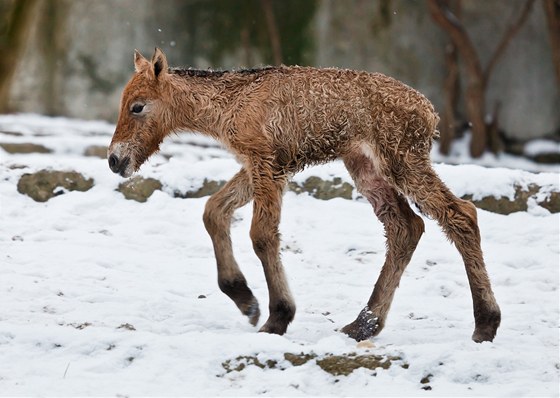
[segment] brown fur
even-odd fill
[[[480,238],[474,206],[455,197],[441,181],[431,167],[429,155],[439,119],[431,104],[423,95],[396,80],[380,74],[338,69],[323,69],[284,66],[233,72],[219,72],[169,68],[164,54],[157,48],[151,62],[135,52],[136,72],[124,90],[119,119],[109,151],[109,162],[112,170],[128,177],[155,151],[166,136],[174,131],[191,130],[213,137],[235,154],[242,166],[238,174],[221,190],[208,200],[204,214],[204,223],[214,245],[220,287],[256,326],[260,313],[258,304],[233,256],[230,234],[231,218],[235,210],[253,200],[253,217],[250,234],[255,252],[262,262],[269,290],[269,317],[260,331],[283,334],[295,315],[295,305],[290,293],[279,255],[280,239],[278,229],[283,191],[290,176],[308,166],[342,158],[359,190],[372,205],[375,213],[384,225],[387,238],[386,260],[370,299],[355,321],[343,328],[344,332],[357,340],[366,339],[380,332],[384,325],[396,288],[424,230],[424,222],[410,208],[407,199],[414,201],[424,213],[437,220],[463,257],[472,293],[476,328],[473,337],[476,342],[493,340],[500,321],[500,310],[494,298],[480,248]]]

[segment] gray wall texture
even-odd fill
[[[20,64],[11,93],[11,107],[17,111],[116,121],[121,91],[133,71],[133,49],[139,49],[147,57],[151,55],[155,46],[162,47],[171,64],[204,68],[235,68],[268,63],[264,48],[251,41],[243,45],[231,40],[231,27],[214,17],[210,10],[214,0],[44,0],[36,10],[29,42]],[[424,0],[300,0],[300,4],[313,5],[305,10],[311,16],[297,38],[287,37],[291,41],[303,40],[302,50],[296,58],[287,57],[283,62],[322,66],[333,66],[378,71],[395,77],[425,93],[439,109],[443,102],[444,48],[449,38],[432,20]],[[497,100],[501,103],[500,126],[510,137],[527,139],[560,131],[560,89],[554,73],[545,16],[541,3],[537,2],[524,26],[508,47],[491,77],[487,97],[489,110]],[[462,18],[485,66],[503,33],[519,13],[523,2],[519,0],[463,0]],[[264,19],[262,12],[255,10],[249,28]],[[247,1],[218,2],[226,9]],[[299,16],[298,2],[293,2],[293,16]],[[219,49],[218,43],[235,43]],[[245,65],[248,58],[253,65]]]

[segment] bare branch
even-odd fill
[[[525,4],[521,13],[516,21],[507,29],[502,38],[499,44],[493,54],[489,62],[484,71],[484,80],[486,86],[493,70],[498,61],[513,38],[519,31],[527,19],[530,14],[533,5],[536,0],[527,0]]]
[[[486,132],[486,126],[484,120],[485,94],[485,83],[482,69],[477,52],[468,34],[459,20],[449,8],[447,3],[441,0],[429,0],[428,4],[431,15],[435,22],[440,25],[445,32],[449,35],[453,43],[457,48],[466,66],[467,76],[468,76],[465,103],[468,117],[472,127],[472,138],[470,146],[471,157],[480,157],[486,148],[487,139]]]
[[[432,16],[435,22],[441,26],[449,35],[452,41],[457,47],[468,67],[478,75],[482,76],[482,69],[477,52],[461,22],[453,13],[444,2],[436,0],[429,0],[428,5]]]

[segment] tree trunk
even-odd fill
[[[560,0],[543,0],[543,4],[548,24],[548,28],[553,60],[558,86],[560,89]]]
[[[523,9],[516,21],[510,25],[502,37],[485,70],[482,69],[477,52],[472,43],[468,34],[459,20],[451,11],[447,2],[443,0],[429,0],[428,4],[433,20],[446,31],[459,52],[465,64],[467,73],[466,104],[467,115],[472,133],[470,152],[473,157],[481,157],[490,142],[494,151],[501,146],[495,141],[499,140],[497,120],[492,120],[493,126],[487,125],[485,121],[486,97],[486,91],[491,74],[498,61],[513,38],[521,28],[529,16],[534,0],[526,0]],[[488,134],[492,134],[491,142]],[[493,114],[497,117],[497,111]]]
[[[265,15],[266,23],[272,50],[273,60],[274,64],[278,65],[282,64],[282,52],[281,47],[280,36],[274,15],[273,5],[271,0],[261,0],[261,5]]]
[[[0,113],[7,112],[11,85],[17,68],[19,59],[23,52],[28,34],[31,26],[31,20],[33,16],[33,10],[38,0],[17,0],[13,3],[11,14],[8,20],[7,25],[6,33],[0,37]]]
[[[489,147],[492,153],[497,154],[503,151],[504,145],[500,136],[499,127],[499,112],[502,104],[498,101],[494,104],[494,109],[490,119],[487,123],[488,137]]]
[[[469,119],[469,124],[471,128],[472,136],[470,147],[470,153],[472,157],[477,158],[481,157],[487,146],[487,135],[485,119],[485,109],[484,105],[486,100],[484,82],[481,75],[475,74],[472,70],[469,74],[468,85],[466,91],[466,108]]]
[[[447,73],[444,83],[444,108],[440,128],[439,150],[441,154],[448,155],[450,151],[451,145],[456,133],[457,128],[456,115],[456,110],[459,93],[459,71],[457,59],[457,51],[454,43],[449,43],[445,50],[445,62]]]
[[[485,83],[484,74],[476,51],[466,31],[460,22],[443,1],[433,0],[429,0],[428,5],[432,16],[435,22],[441,26],[449,35],[461,56],[465,64],[467,72],[466,105],[467,116],[471,127],[472,135],[472,139],[470,145],[470,155],[476,158],[482,155],[486,147],[486,126],[484,121],[485,97]]]
[[[44,78],[42,100],[45,106],[44,110],[46,114],[53,116],[58,114],[61,108],[60,81],[62,74],[58,72],[64,67],[65,57],[65,50],[67,46],[66,28],[65,21],[68,10],[73,4],[67,0],[43,0],[41,5],[40,12],[41,12],[38,23],[41,56],[43,60]]]

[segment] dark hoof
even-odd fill
[[[289,324],[293,319],[295,315],[295,304],[282,300],[277,303],[269,307],[270,313],[269,318],[259,331],[260,332],[282,335],[285,333]]]
[[[255,327],[259,321],[260,313],[258,302],[247,285],[245,278],[243,276],[239,276],[232,280],[219,280],[218,283],[221,290],[233,300],[242,313],[249,318],[249,322]]]
[[[382,323],[376,315],[366,307],[360,313],[355,321],[342,328],[341,331],[358,342],[361,341],[366,340],[378,334],[381,330],[383,326]]]
[[[288,324],[280,324],[277,322],[273,322],[272,323],[270,319],[260,328],[259,332],[282,335],[286,332]]]
[[[486,342],[484,341],[492,342],[495,336],[501,321],[501,314],[499,310],[489,312],[483,316],[475,317],[476,321],[476,325],[475,330],[472,336],[472,340],[477,343]]]
[[[247,316],[251,325],[256,326],[259,320],[260,316],[260,311],[258,303],[258,301],[253,297],[251,303],[244,308],[241,309],[243,315]]]

